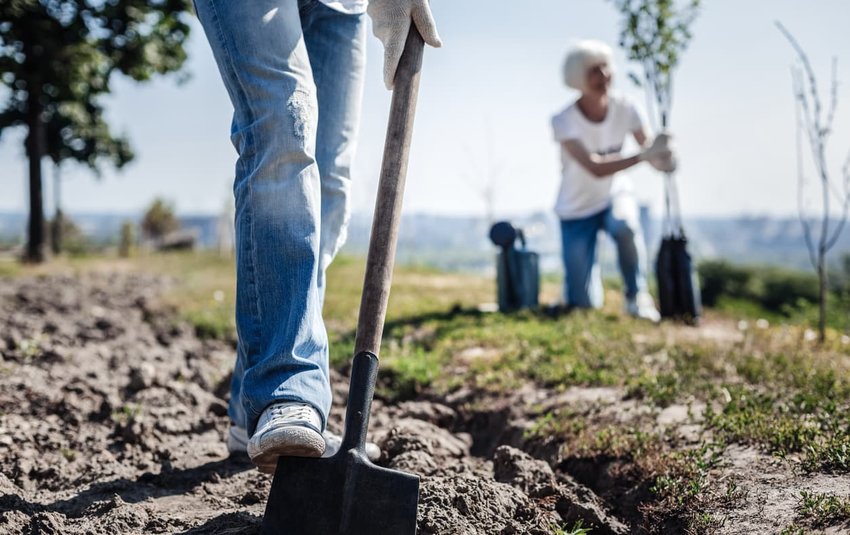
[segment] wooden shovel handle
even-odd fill
[[[412,23],[406,43],[396,74],[393,94],[368,254],[366,271],[355,342],[355,353],[366,352],[379,355],[393,270],[406,174],[407,170],[424,49],[424,41]]]
[[[345,422],[345,431],[340,453],[356,448],[362,454],[365,446],[370,410],[378,370],[378,358],[392,278],[405,181],[407,171],[424,48],[424,42],[416,27],[412,24],[396,74],[370,241],[364,285],[361,301]]]

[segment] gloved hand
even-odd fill
[[[436,48],[440,47],[442,43],[436,29],[428,0],[370,0],[367,10],[373,21],[373,34],[383,43],[385,52],[384,71],[384,81],[388,89],[392,89],[398,64],[404,48],[412,20],[426,43]]]
[[[674,153],[671,152],[669,156],[663,157],[665,156],[656,157],[649,160],[649,163],[657,170],[667,173],[672,173],[676,171],[677,167],[677,159]]]
[[[640,159],[649,161],[660,160],[667,158],[672,158],[672,152],[670,146],[671,136],[666,133],[661,133],[654,139],[652,144],[640,154]]]
[[[672,136],[666,132],[661,132],[653,141],[652,145],[644,151],[641,155],[643,159],[648,161],[657,170],[667,173],[674,173],[677,167],[677,160],[673,149]]]

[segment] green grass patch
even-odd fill
[[[580,519],[571,525],[555,526],[552,527],[552,535],[586,535],[591,533],[591,529],[583,526],[583,521]]]
[[[726,359],[727,364],[736,366],[736,382],[723,384],[721,389],[725,397],[721,407],[710,403],[705,415],[707,423],[724,441],[755,444],[778,456],[800,455],[802,467],[808,471],[850,472],[850,380],[845,369],[847,357],[843,355],[827,355],[804,351],[794,351],[771,354],[747,353],[732,355]]]
[[[19,275],[24,269],[22,265],[18,261],[10,259],[0,259],[0,278],[4,278],[13,277]]]
[[[805,521],[814,527],[819,528],[833,526],[846,523],[850,524],[850,498],[824,493],[812,493],[802,490],[797,508],[798,515]]]

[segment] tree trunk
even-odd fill
[[[818,265],[819,291],[819,309],[818,332],[818,339],[821,344],[825,342],[826,317],[827,285],[826,261],[825,254],[821,252]]]
[[[55,206],[53,222],[51,230],[51,243],[53,255],[57,255],[61,253],[63,246],[63,229],[64,217],[61,206],[61,193],[60,189],[61,185],[59,164],[54,166],[54,185],[53,189]]]
[[[57,209],[56,211],[50,227],[50,242],[53,255],[58,255],[62,252],[63,242],[62,244],[63,223],[64,217],[61,209]]]
[[[39,263],[45,261],[45,233],[41,160],[44,153],[44,126],[41,116],[42,111],[39,97],[41,92],[41,85],[34,84],[29,88],[28,109],[28,123],[29,131],[26,143],[27,155],[29,162],[29,192],[30,208],[28,228],[28,239],[25,257],[26,262]]]

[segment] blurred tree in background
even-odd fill
[[[827,162],[827,147],[832,135],[838,100],[837,59],[833,58],[831,87],[828,107],[822,102],[816,75],[807,54],[786,27],[777,21],[777,27],[794,49],[798,63],[792,70],[793,89],[796,102],[796,145],[798,165],[797,171],[799,216],[811,263],[817,274],[819,282],[819,308],[818,329],[820,343],[826,340],[827,310],[827,301],[829,293],[829,268],[827,255],[836,244],[847,222],[850,211],[850,152],[842,168],[839,180],[835,180]],[[817,186],[820,194],[819,206],[814,209],[806,204],[806,190],[809,177],[804,165],[804,139],[810,151]]]
[[[146,211],[143,217],[141,224],[142,232],[145,238],[156,241],[161,239],[169,233],[179,229],[180,225],[175,213],[174,206],[160,198],[156,198]]]
[[[26,261],[39,262],[44,260],[45,231],[41,163],[43,156],[49,156],[56,163],[69,159],[82,162],[97,171],[101,161],[109,161],[119,167],[133,157],[126,138],[113,136],[103,117],[103,107],[98,99],[109,92],[112,74],[118,72],[140,82],[150,80],[154,75],[180,71],[186,58],[184,45],[190,31],[186,17],[192,0],[4,0],[0,4],[0,83],[9,90],[0,114],[0,134],[9,127],[26,126],[28,130],[25,145],[29,165],[30,207]]]
[[[132,221],[125,221],[121,226],[119,240],[119,255],[123,258],[127,258],[131,256],[135,242],[135,227]]]
[[[63,250],[73,256],[80,256],[92,252],[94,248],[94,244],[89,241],[76,223],[66,215],[62,215],[61,212],[56,216],[59,218],[50,221],[48,234],[53,242],[56,238],[53,233],[59,232],[63,238],[64,243]]]

